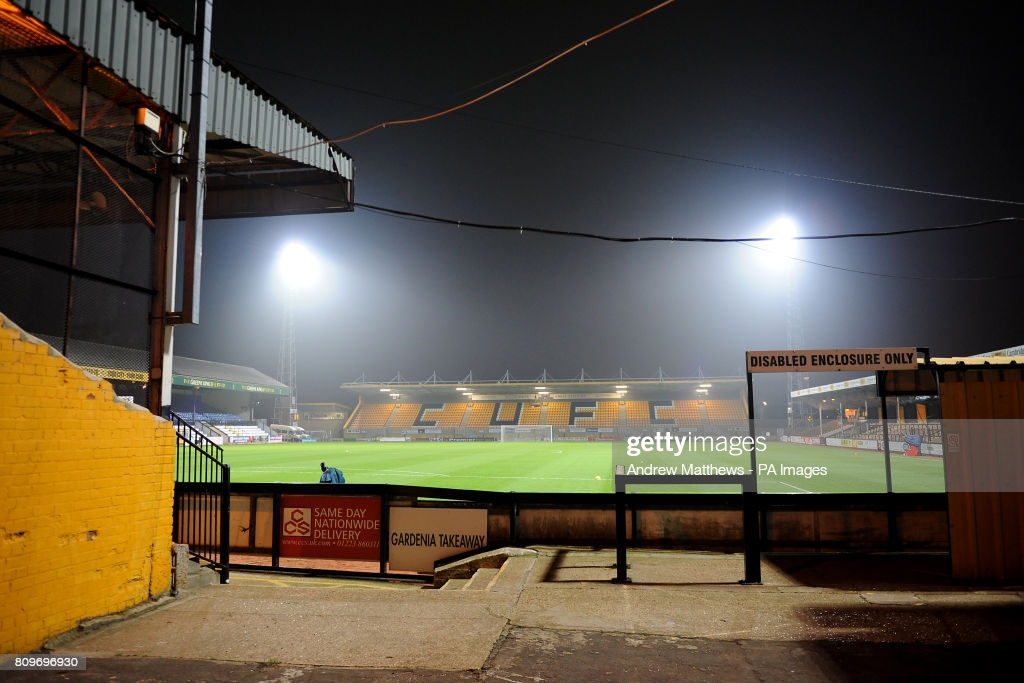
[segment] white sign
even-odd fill
[[[844,349],[802,350],[748,351],[746,355],[748,373],[807,372],[820,372],[898,370],[913,370],[918,368],[917,349],[913,347],[904,348],[866,348]]]
[[[487,509],[391,507],[389,515],[389,562],[391,570],[433,573],[435,561],[485,547],[487,543]]]

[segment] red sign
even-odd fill
[[[379,497],[308,495],[282,495],[282,521],[280,555],[286,557],[321,558],[352,560],[379,560],[380,553],[381,501]]]

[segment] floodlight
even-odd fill
[[[761,244],[763,249],[772,256],[773,264],[784,266],[788,266],[797,253],[798,240],[794,239],[798,235],[796,222],[789,216],[780,216],[768,225],[765,236],[769,239]]]
[[[294,291],[310,287],[319,277],[321,266],[317,255],[305,245],[299,242],[290,242],[282,248],[277,261],[277,273],[282,282],[289,290]]]

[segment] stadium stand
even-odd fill
[[[524,403],[522,409],[520,417],[519,424],[525,426],[534,426],[542,424],[543,406],[538,403]]]
[[[445,403],[442,407],[437,407],[424,405],[416,422],[417,425],[434,426],[441,428],[454,428],[461,427],[468,408],[470,404],[463,402]]]
[[[269,433],[256,425],[246,424],[218,424],[213,426],[228,436],[232,443],[263,443],[269,441]]]
[[[747,420],[746,403],[740,398],[671,398],[644,400],[634,397],[629,400],[609,398],[607,391],[595,391],[592,398],[586,398],[586,391],[573,391],[562,399],[541,401],[536,398],[514,398],[482,401],[454,400],[437,389],[425,388],[418,394],[411,390],[409,396],[428,400],[396,403],[360,403],[346,429],[354,438],[365,439],[389,438],[430,439],[464,438],[497,439],[501,426],[552,426],[555,439],[600,439],[621,438],[627,434],[644,433],[666,428],[702,429],[706,433],[727,424]],[[434,402],[428,399],[434,396],[441,400]]]
[[[389,425],[388,426],[400,429],[413,427],[420,414],[423,405],[419,403],[400,403],[397,407]]]
[[[547,405],[547,416],[546,423],[556,427],[565,427],[569,425],[571,402],[559,401],[561,402],[549,402]]]
[[[704,403],[708,416],[711,421],[743,421],[747,419],[746,411],[744,406],[741,402],[734,400],[724,400],[706,399]]]
[[[377,429],[384,428],[395,409],[396,404],[392,403],[384,404],[367,404],[360,407],[353,418],[350,428],[355,429]]]
[[[519,419],[521,412],[521,403],[516,401],[504,401],[499,404],[497,414],[491,424],[510,424],[519,424]]]
[[[626,426],[647,426],[651,424],[650,419],[650,407],[648,401],[643,401],[631,400],[625,402],[625,407],[626,417],[625,422]]]
[[[702,424],[703,420],[701,414],[699,402],[695,400],[676,400],[672,401],[649,401],[649,418],[651,424],[670,424],[678,426],[690,426]]]
[[[620,407],[618,401],[599,401],[595,417],[595,421],[598,427],[617,427],[620,422]]]
[[[494,413],[495,405],[493,402],[476,402],[470,404],[470,414],[466,426],[472,428],[485,428],[490,425]]]

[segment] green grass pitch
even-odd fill
[[[389,484],[491,491],[598,493],[613,492],[611,443],[605,442],[557,442],[550,443],[438,442],[380,443],[356,442],[298,443],[224,446],[225,461],[230,464],[232,482],[270,482],[303,483],[319,481],[321,461],[341,469],[349,483]],[[768,493],[875,493],[887,491],[883,453],[839,448],[770,442],[766,451],[758,455],[759,464],[774,465],[774,472],[766,467],[758,477],[759,492]],[[944,492],[943,461],[939,458],[890,455],[893,492]],[[748,456],[733,458],[727,455],[714,459],[716,465],[749,464]],[[686,491],[729,492],[739,487],[691,486]],[[825,467],[828,473],[804,477],[810,467]]]

